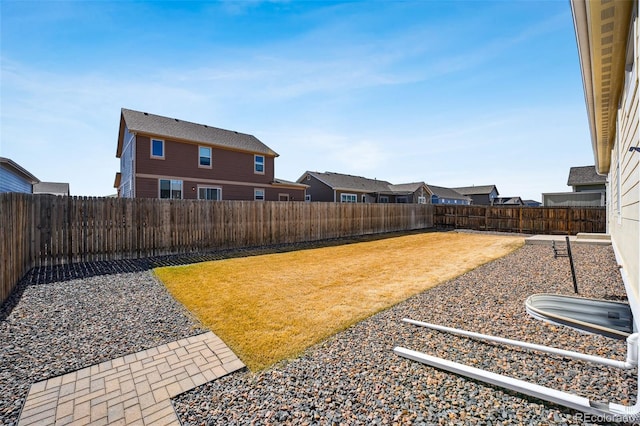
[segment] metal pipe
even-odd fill
[[[450,361],[401,347],[396,347],[393,352],[400,356],[450,372],[468,377],[538,398],[601,417],[606,421],[637,422],[640,418],[640,401],[633,406],[627,406],[611,403],[600,403],[589,399],[536,384]]]
[[[404,318],[402,321],[415,325],[463,336],[500,343],[553,354],[566,357],[595,363],[621,369],[630,369],[635,368],[638,364],[638,334],[634,333],[627,338],[627,356],[625,361],[615,360],[551,347],[488,335],[478,333],[434,324]]]

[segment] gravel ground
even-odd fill
[[[499,424],[584,424],[599,419],[586,418],[580,413],[450,374],[394,355],[393,347],[402,346],[598,400],[634,404],[636,399],[636,370],[624,371],[449,335],[401,323],[405,317],[624,360],[625,342],[585,334],[532,319],[525,313],[524,300],[531,294],[545,292],[572,294],[573,289],[567,257],[554,260],[550,246],[526,246],[514,253],[410,299],[362,322],[309,350],[302,356],[256,374],[249,372],[236,373],[183,394],[173,402],[184,425],[217,424]],[[573,249],[581,295],[619,300],[625,295],[611,247],[573,245]]]
[[[12,425],[16,423],[31,383],[60,375],[111,359],[204,332],[188,314],[155,279],[150,272],[133,273],[97,276],[86,279],[35,285],[30,285],[25,281],[20,284],[0,312],[0,407],[0,425]]]
[[[554,259],[549,246],[526,246],[512,254],[412,298],[332,337],[299,357],[259,373],[243,371],[202,386],[175,398],[174,405],[184,425],[217,424],[587,424],[582,414],[450,374],[393,355],[393,347],[402,346],[595,399],[627,404],[636,402],[636,369],[628,372],[453,336],[401,323],[406,317],[623,360],[626,343],[597,336],[585,335],[563,327],[555,327],[528,317],[523,304],[529,294],[544,292],[572,294],[572,284],[567,258]],[[148,272],[112,274],[45,284],[22,282],[0,312],[0,422],[5,426],[15,423],[31,383],[204,331]],[[573,251],[582,296],[621,300],[625,294],[611,247],[574,245]]]

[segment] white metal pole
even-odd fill
[[[495,342],[553,354],[566,357],[600,364],[616,368],[625,369],[631,369],[637,367],[638,357],[637,345],[638,343],[638,334],[634,333],[627,338],[627,359],[623,361],[594,356],[577,352],[515,340],[473,332],[404,318],[403,321],[411,324],[454,334],[461,335],[473,338]]]

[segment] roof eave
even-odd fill
[[[597,173],[603,175],[609,172],[611,160],[611,151],[615,141],[617,109],[624,82],[624,70],[629,24],[634,2],[601,2],[582,0],[571,0],[571,5],[582,76],[584,92],[596,169]]]

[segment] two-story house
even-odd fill
[[[120,161],[120,171],[116,175],[114,186],[118,191],[118,197],[175,199],[304,201],[306,185],[274,178],[274,161],[278,154],[255,137],[251,135],[143,112],[121,109],[121,115],[116,156]]]

